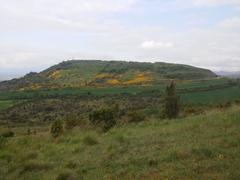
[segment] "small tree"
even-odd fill
[[[170,119],[177,118],[179,114],[180,106],[179,101],[179,97],[177,95],[176,90],[176,86],[174,82],[170,82],[172,83],[168,86],[167,86],[166,90],[165,107],[165,113],[166,117]]]
[[[55,138],[59,136],[63,133],[63,125],[62,121],[58,120],[54,122],[51,127],[51,133],[54,138]]]

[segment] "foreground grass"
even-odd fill
[[[13,138],[9,138],[6,143],[2,143],[0,151],[0,179],[142,179],[167,179],[238,179],[240,176],[240,107],[235,106],[224,112],[213,111],[200,116],[182,119],[161,121],[156,119],[138,124],[133,124],[117,127],[105,134],[100,134],[94,131],[86,131],[78,129],[68,132],[56,139],[51,138],[47,132],[40,132],[35,135],[23,135],[19,133]]]

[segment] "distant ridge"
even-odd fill
[[[192,80],[213,78],[217,76],[215,73],[209,70],[181,64],[175,64],[160,62],[151,63],[147,62],[137,62],[115,61],[91,60],[72,60],[68,61],[64,61],[45,70],[39,73],[31,72],[25,75],[24,77],[7,81],[0,82],[0,90],[27,90],[42,89],[55,88],[78,87],[82,87],[95,86],[99,87],[110,86],[119,86],[142,85],[151,85],[160,83],[167,80]]]
[[[216,71],[218,72],[214,72],[218,75],[224,77],[225,77],[240,78],[240,71],[232,71],[234,72],[226,71]]]

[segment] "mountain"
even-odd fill
[[[31,72],[23,77],[18,79],[14,79],[9,81],[4,81],[0,83],[0,90],[24,90],[46,88],[55,88],[74,87],[97,86],[103,87],[104,86],[117,86],[140,85],[158,84],[165,80],[173,79],[180,80],[187,80],[204,79],[216,77],[216,74],[209,70],[181,64],[173,64],[161,62],[152,63],[142,62],[111,61],[91,60],[72,60],[70,61],[64,61],[45,70],[39,73]]]
[[[226,71],[217,71],[219,72],[214,72],[218,75],[224,77],[239,78],[240,78],[240,71],[232,71],[234,72]]]

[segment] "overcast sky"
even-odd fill
[[[240,71],[240,0],[0,0],[0,79],[8,78],[21,75],[30,71],[39,71],[64,60],[73,59],[95,59],[143,61],[159,61],[188,64],[215,70],[236,71]]]

